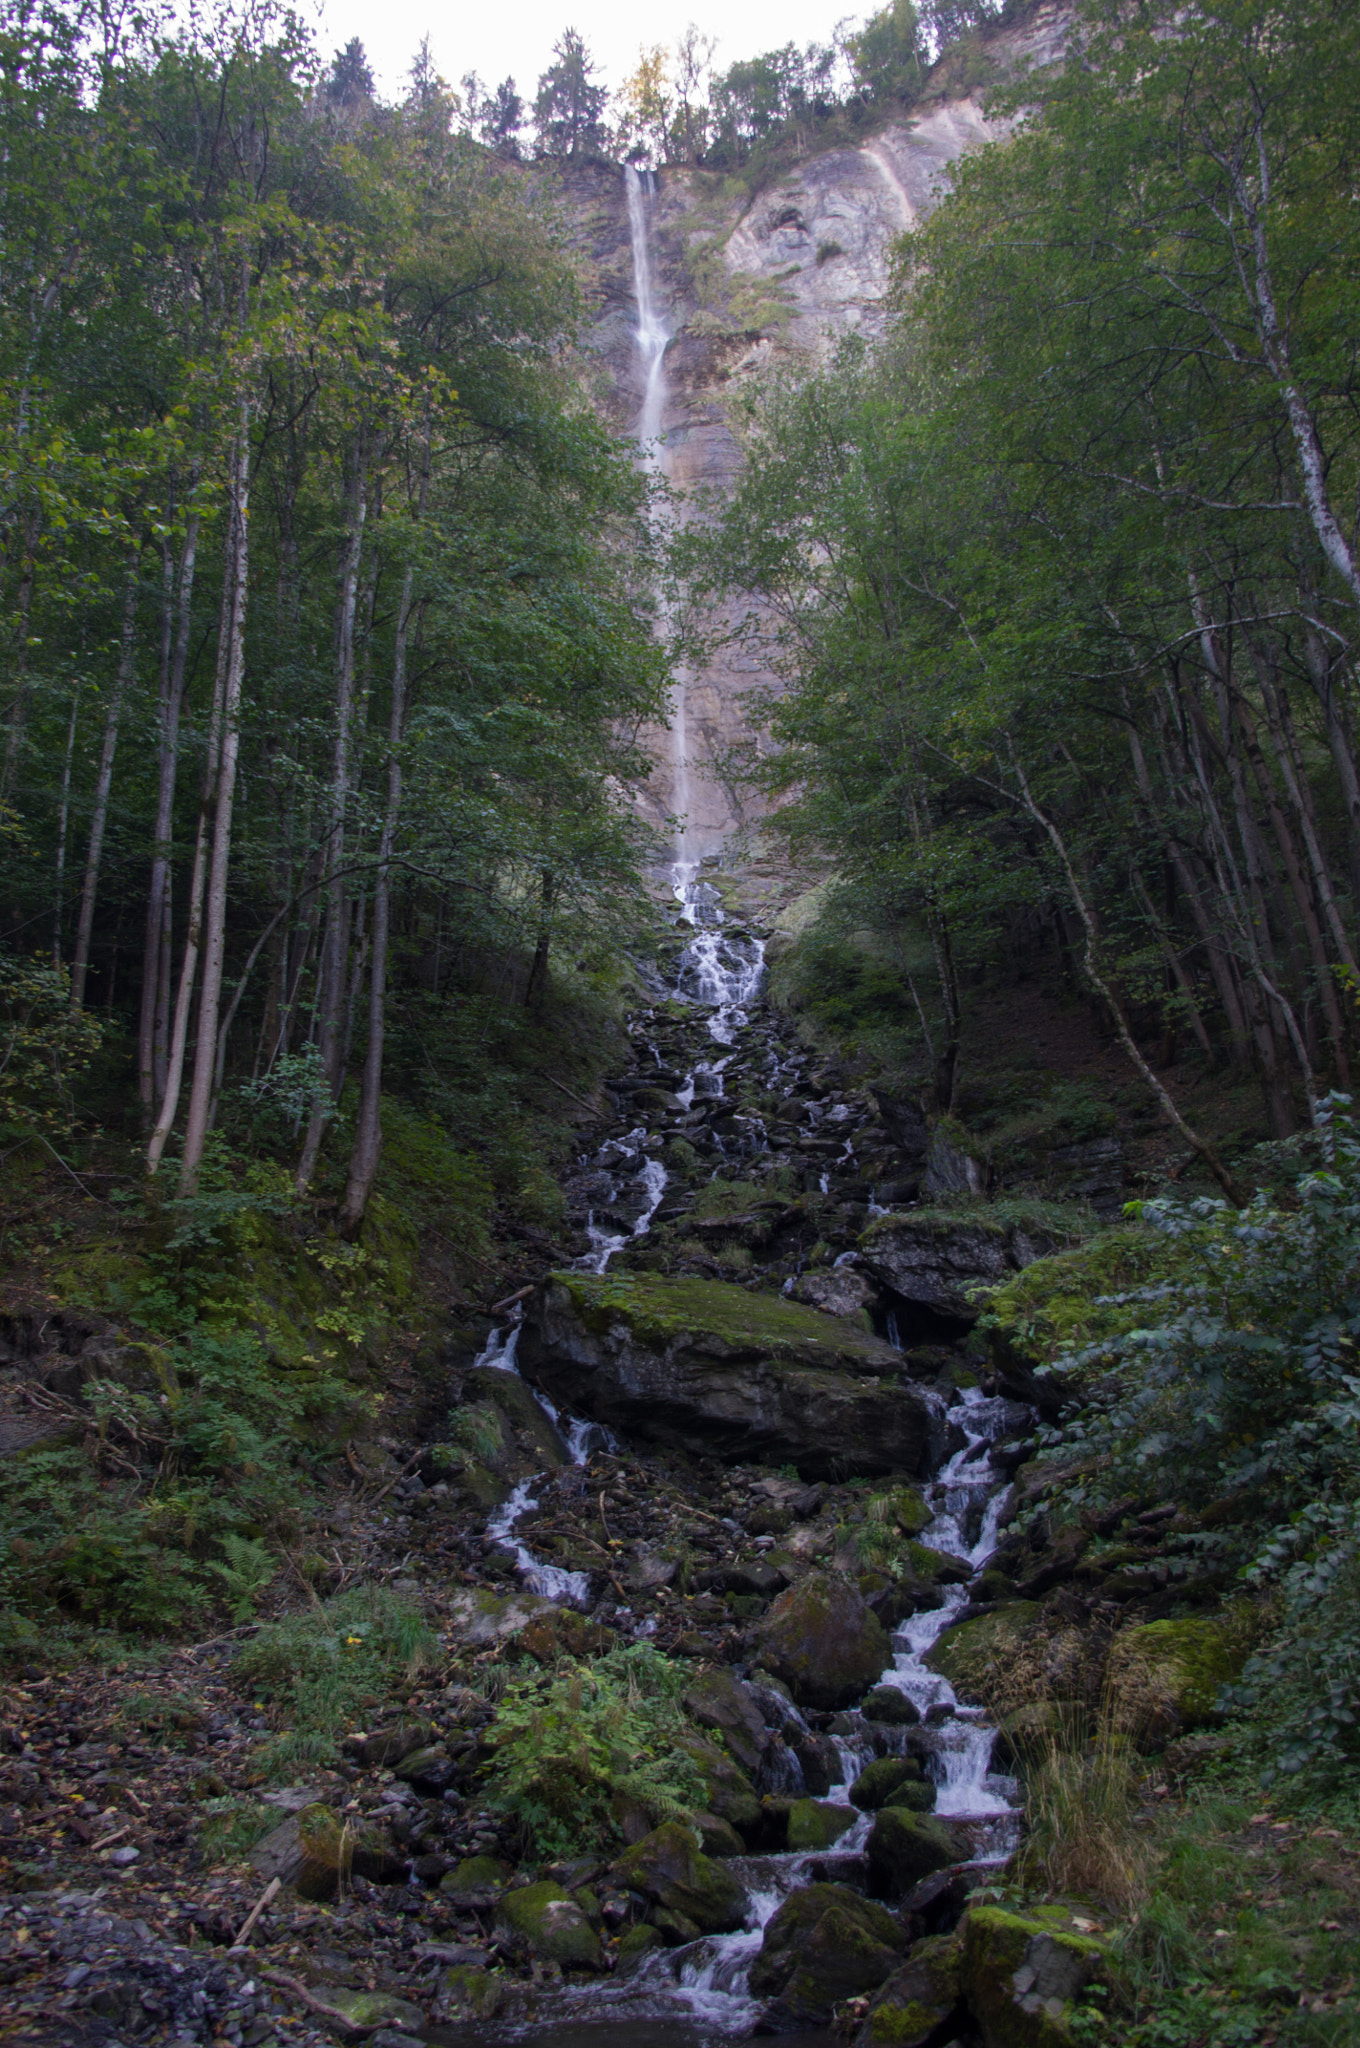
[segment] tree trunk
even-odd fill
[[[365,452],[361,436],[354,455],[355,474],[341,576],[337,624],[335,730],[328,830],[323,845],[323,874],[331,874],[318,988],[318,1039],[326,1094],[313,1105],[295,1178],[296,1193],[304,1194],[312,1178],[327,1122],[342,1090],[345,975],[349,901],[337,871],[342,867],[349,784],[355,665],[355,618],[366,509]]]
[[[143,975],[138,1041],[138,1089],[143,1111],[152,1118],[164,1085],[169,997],[171,849],[181,713],[186,680],[199,517],[194,512],[187,521],[179,566],[177,615],[173,644],[163,673],[158,714],[158,786],[143,954]]]
[[[58,816],[58,827],[54,877],[53,920],[53,965],[59,968],[62,961],[62,938],[64,903],[64,877],[69,817],[69,806],[73,759],[81,687],[78,682],[73,690],[64,757]]]
[[[213,824],[212,854],[204,918],[203,969],[193,1073],[179,1183],[181,1196],[194,1193],[208,1127],[213,1090],[218,1019],[224,963],[226,910],[235,786],[240,744],[240,712],[244,672],[244,641],[248,594],[248,512],[250,447],[248,407],[241,403],[232,478],[231,558],[227,569],[233,588],[222,714],[222,741]]]
[[[70,1005],[73,1012],[83,1007],[99,875],[122,708],[134,668],[140,549],[136,551],[129,571],[117,671],[107,711],[96,784],[71,975]]]

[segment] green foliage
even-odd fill
[[[219,1578],[232,1604],[230,1612],[233,1622],[244,1623],[253,1618],[261,1593],[276,1577],[280,1568],[277,1560],[262,1541],[229,1531],[222,1538],[223,1559],[210,1561],[207,1569]]]
[[[206,1800],[202,1806],[203,1819],[198,1829],[197,1846],[207,1868],[223,1863],[243,1859],[279,1822],[278,1811],[255,1800],[236,1794]]]
[[[67,1134],[72,1127],[74,1079],[88,1067],[101,1042],[101,1028],[98,1020],[70,1006],[70,977],[65,969],[0,950],[0,1125],[24,1130],[33,1127],[55,1136]]]
[[[260,1750],[258,1761],[267,1775],[282,1778],[297,1767],[335,1761],[339,1736],[365,1708],[382,1699],[400,1680],[413,1678],[434,1654],[435,1640],[418,1607],[383,1588],[357,1587],[305,1612],[264,1626],[232,1658],[233,1679],[254,1698],[268,1703],[276,1731]]]
[[[688,1681],[685,1671],[645,1643],[612,1650],[590,1665],[564,1661],[552,1673],[534,1673],[513,1682],[505,1691],[489,1741],[493,1754],[487,1777],[487,1799],[516,1816],[542,1856],[601,1851],[622,1837],[609,1803],[616,1792],[644,1806],[658,1822],[703,1807],[706,1793],[697,1765],[677,1746],[690,1729],[679,1701]]]

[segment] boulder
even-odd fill
[[[566,1967],[600,1968],[601,1954],[598,1937],[578,1902],[556,1882],[545,1880],[504,1892],[496,1909],[496,1927],[536,1957]]]
[[[401,2035],[422,2035],[428,2024],[421,2008],[410,2002],[385,1993],[327,1986],[324,2003],[344,2016],[353,2031],[372,2034],[377,2029],[390,2029]]]
[[[556,1401],[637,1438],[723,1459],[794,1464],[803,1480],[927,1471],[945,1447],[943,1405],[931,1390],[895,1384],[901,1361],[897,1352],[854,1324],[775,1295],[759,1294],[733,1284],[626,1271],[608,1274],[556,1273],[540,1284],[529,1307],[519,1358]]]
[[[924,1786],[922,1768],[918,1758],[909,1756],[879,1758],[865,1767],[855,1781],[850,1793],[851,1802],[862,1811],[877,1811],[888,1805],[898,1805],[928,1812],[935,1802],[933,1790]],[[916,1792],[927,1792],[927,1803],[918,1807]],[[897,1797],[904,1790],[913,1795],[907,1798]]]
[[[527,1451],[531,1453],[529,1470],[558,1469],[571,1463],[570,1453],[544,1409],[519,1373],[488,1366],[469,1370],[463,1377],[463,1398],[465,1402],[489,1402],[503,1414]]]
[[[945,1631],[923,1659],[929,1669],[946,1679],[960,1698],[984,1701],[1037,1621],[1041,1610],[1036,1602],[1016,1601]]]
[[[798,1760],[807,1792],[814,1797],[820,1798],[841,1782],[843,1768],[838,1750],[831,1736],[811,1731],[797,1731],[789,1739],[789,1746]]]
[[[1149,1744],[1162,1743],[1186,1730],[1202,1726],[1218,1718],[1218,1693],[1239,1671],[1244,1653],[1225,1624],[1208,1615],[1150,1622],[1120,1631],[1111,1647],[1106,1684],[1119,1703],[1120,1716],[1131,1735]]]
[[[507,1988],[503,1980],[480,1967],[463,1964],[450,1967],[441,1972],[439,1982],[440,1994],[450,2019],[463,2022],[489,2021],[495,2018],[505,2003]]]
[[[709,1812],[696,1812],[691,1816],[692,1822],[700,1837],[700,1844],[706,1856],[720,1858],[746,1854],[746,1846],[742,1838],[727,1820]]]
[[[868,1313],[880,1299],[879,1290],[867,1276],[850,1266],[836,1266],[805,1274],[795,1283],[792,1294],[795,1300],[826,1313],[869,1327]]]
[[[742,1768],[752,1772],[758,1769],[761,1758],[769,1744],[770,1736],[759,1708],[749,1690],[724,1667],[709,1667],[697,1675],[683,1695],[682,1702],[687,1713],[703,1727],[720,1733],[728,1750]]]
[[[368,1825],[355,1829],[323,1802],[313,1802],[290,1815],[258,1843],[250,1853],[251,1864],[261,1878],[291,1885],[304,1899],[328,1900],[353,1873],[381,1882],[393,1882],[406,1875],[406,1863],[382,1832]]]
[[[921,2048],[943,2036],[945,2025],[959,2002],[962,1941],[958,1934],[929,1937],[914,1944],[906,1962],[881,1986],[854,2041],[854,2048]]]
[[[919,1882],[939,1870],[968,1859],[972,1851],[964,1835],[937,1818],[889,1806],[879,1811],[867,1844],[871,1886],[878,1896],[903,1897]]]
[[[791,1894],[766,1926],[761,1949],[750,1971],[750,1989],[756,1997],[773,2000],[763,2024],[781,2031],[828,2026],[835,2008],[845,2000],[870,1992],[883,1982],[899,1960],[903,1938],[900,1924],[886,1910],[842,1884],[812,1884]]]
[[[430,1795],[439,1795],[455,1782],[458,1766],[443,1745],[430,1745],[412,1751],[395,1766],[395,1775],[418,1791]]]
[[[761,1802],[750,1781],[735,1763],[707,1737],[697,1734],[679,1738],[677,1745],[695,1763],[705,1783],[707,1809],[744,1835],[748,1835],[760,1826]]]
[[[776,1599],[757,1627],[757,1662],[786,1683],[798,1704],[822,1710],[850,1705],[874,1683],[891,1660],[891,1642],[885,1629],[866,1604],[856,1584],[833,1572],[813,1571]]]
[[[887,1682],[874,1687],[861,1703],[860,1711],[865,1718],[887,1726],[909,1726],[918,1724],[921,1718],[919,1708],[901,1689]]]
[[[405,1757],[431,1744],[434,1732],[428,1720],[397,1721],[365,1735],[351,1738],[346,1745],[366,1767],[395,1767]]]
[[[692,1831],[677,1821],[665,1822],[619,1858],[609,1874],[621,1889],[637,1891],[660,1908],[682,1916],[700,1933],[732,1932],[742,1924],[746,1901],[742,1887],[723,1865],[702,1854]]]
[[[943,1123],[938,1123],[931,1128],[921,1190],[926,1199],[948,1198],[954,1196],[976,1196],[982,1193],[984,1184],[982,1171],[977,1162],[951,1135]]]
[[[787,1812],[786,1845],[790,1852],[810,1852],[829,1848],[853,1826],[858,1816],[852,1807],[809,1799],[791,1801]]]
[[[537,1595],[522,1591],[501,1597],[484,1587],[463,1587],[452,1590],[447,1607],[447,1630],[462,1645],[472,1649],[491,1648],[505,1642],[538,1621],[547,1621],[559,1611],[553,1603]]]
[[[1026,1917],[995,1907],[971,1907],[963,1922],[960,1984],[964,1998],[980,2028],[985,2048],[1070,2048],[1069,2020],[1072,2002],[1098,1970],[1105,1952],[1102,1943],[1064,1925],[1067,1916],[1055,1910],[1052,1918]]]
[[[860,1265],[903,1299],[954,1321],[972,1324],[981,1312],[982,1303],[971,1294],[979,1284],[1000,1285],[1019,1265],[1011,1253],[1011,1230],[980,1212],[975,1216],[944,1216],[925,1211],[875,1219],[859,1238]]]
[[[441,1876],[439,1891],[453,1906],[471,1910],[488,1907],[507,1887],[513,1874],[510,1866],[489,1855],[480,1855],[463,1859],[456,1867]]]

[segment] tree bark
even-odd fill
[[[64,755],[62,780],[58,814],[58,828],[54,875],[53,919],[53,963],[56,968],[61,966],[64,899],[64,876],[69,818],[69,806],[73,759],[81,687],[78,681],[73,690]]]
[[[143,951],[142,988],[138,1040],[138,1089],[143,1112],[152,1119],[164,1085],[169,999],[171,848],[182,706],[186,680],[199,517],[193,512],[187,521],[178,570],[177,612],[173,645],[163,672],[158,715],[158,780],[152,856]]]
[[[124,701],[134,668],[136,645],[136,622],[140,549],[136,551],[129,571],[116,677],[108,706],[97,776],[71,974],[70,1005],[73,1012],[83,1007],[96,900],[117,743]]]

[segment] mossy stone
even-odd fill
[[[741,1925],[746,1903],[742,1887],[723,1864],[702,1854],[692,1830],[677,1821],[665,1822],[619,1857],[610,1874],[620,1888],[638,1891],[664,1909],[684,1916],[702,1933],[730,1932]]]
[[[510,1866],[489,1855],[480,1855],[465,1859],[440,1879],[439,1892],[456,1898],[463,1897],[484,1899],[504,1891],[513,1873]]]
[[[873,1688],[861,1703],[860,1711],[865,1718],[889,1726],[911,1726],[920,1722],[920,1711],[908,1695],[890,1683],[883,1683]]]
[[[876,1811],[888,1805],[914,1805],[915,1801],[899,1799],[896,1795],[901,1791],[921,1787],[923,1776],[921,1764],[915,1756],[879,1758],[865,1767],[860,1773],[851,1789],[850,1796],[853,1805],[863,1811]],[[933,1806],[933,1792],[929,1802]]]
[[[706,1856],[720,1858],[744,1855],[746,1846],[742,1838],[727,1820],[713,1813],[699,1812],[692,1816],[694,1825],[700,1836],[701,1846]]]
[[[496,1924],[541,1959],[567,1967],[599,1968],[601,1961],[599,1941],[579,1903],[557,1883],[547,1880],[505,1892],[496,1908]]]
[[[1128,1697],[1131,1719],[1145,1718],[1155,1731],[1167,1735],[1216,1720],[1219,1689],[1237,1674],[1244,1657],[1244,1647],[1235,1641],[1231,1626],[1208,1615],[1150,1622],[1121,1631],[1112,1647],[1109,1666],[1109,1683]],[[1140,1716],[1140,1695],[1145,1696],[1145,1715]]]
[[[785,1681],[799,1705],[831,1710],[848,1705],[863,1695],[891,1661],[891,1642],[879,1619],[868,1608],[857,1586],[837,1573],[814,1570],[775,1600],[757,1632],[758,1663]]]
[[[503,1981],[484,1969],[468,1965],[457,1965],[442,1971],[439,1982],[441,1996],[449,2009],[449,2016],[456,2019],[485,2021],[495,2018],[505,2001],[506,1987]]]
[[[899,1922],[888,1911],[843,1884],[813,1884],[792,1893],[767,1924],[760,1952],[751,1968],[750,1985],[755,1996],[775,2000],[763,2023],[783,2029],[826,2025],[841,2002],[875,1989],[896,1966],[904,1936]]]
[[[676,1746],[692,1759],[704,1779],[707,1810],[727,1822],[745,1837],[760,1827],[761,1802],[745,1773],[708,1738],[696,1733],[678,1739]]]
[[[939,2036],[959,2001],[962,1940],[958,1934],[930,1937],[914,1944],[906,1963],[891,1976],[878,1993],[855,2040],[854,2048],[923,2048]]]
[[[787,1849],[792,1852],[806,1852],[828,1848],[842,1837],[854,1823],[857,1817],[852,1807],[809,1799],[791,1801],[787,1816]]]
[[[971,1853],[967,1838],[933,1815],[919,1814],[892,1805],[879,1811],[867,1844],[871,1887],[878,1896],[899,1897],[924,1878],[955,1863],[966,1861]]]
[[[616,1974],[625,1974],[636,1968],[647,1954],[664,1945],[664,1937],[657,1927],[644,1923],[629,1928],[621,1937],[616,1954]]]
[[[423,2031],[426,2025],[425,2016],[421,2008],[408,2001],[384,1993],[327,1986],[324,2001],[345,2016],[353,2029],[369,2031],[388,2026],[402,2032]]]
[[[960,1985],[964,1997],[981,2030],[985,2048],[1070,2048],[1070,2004],[1099,1968],[1104,1955],[1103,1943],[1058,1925],[1056,1917],[1023,1916],[995,1907],[972,1907],[963,1922]]]
[[[1005,1675],[1006,1668],[1040,1616],[1040,1606],[1037,1602],[1017,1601],[946,1631],[923,1659],[928,1668],[947,1680],[960,1698],[983,1700],[990,1688]]]

